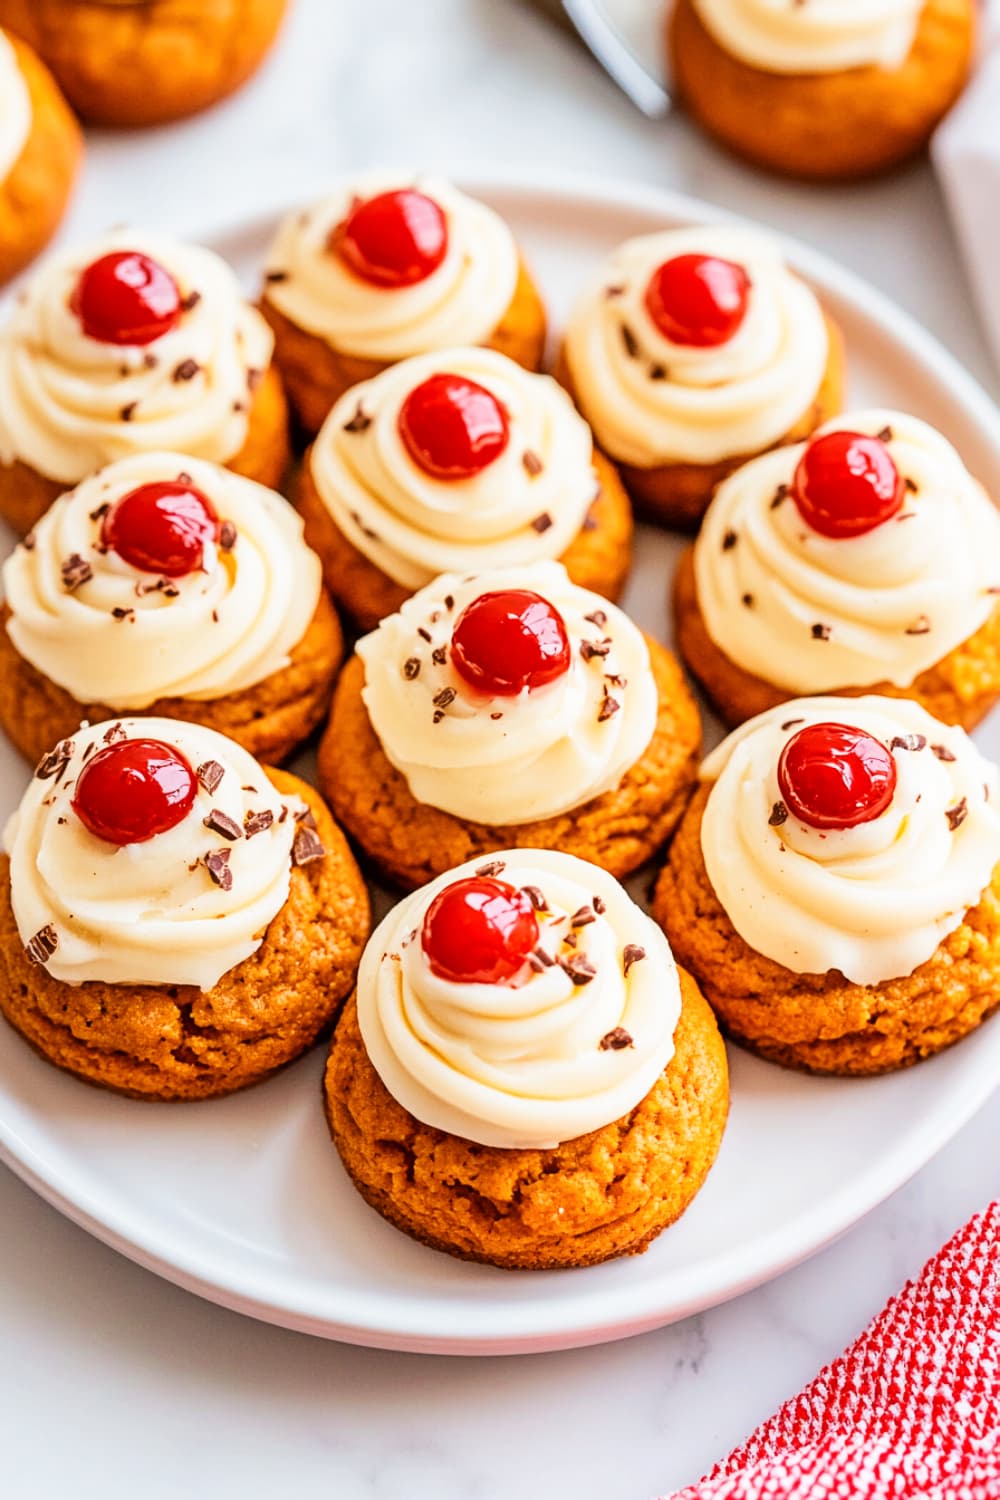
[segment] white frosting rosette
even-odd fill
[[[514,296],[519,270],[518,250],[510,230],[494,211],[438,177],[379,171],[343,182],[328,196],[305,211],[289,215],[280,226],[268,255],[265,283],[267,300],[292,322],[343,353],[389,363],[415,354],[486,341],[500,324]],[[356,201],[408,187],[432,199],[442,211],[447,229],[447,249],[441,264],[423,280],[405,287],[374,285],[357,276],[329,246],[330,235],[346,219]]]
[[[31,955],[53,978],[72,985],[91,980],[113,984],[194,985],[204,991],[259,948],[267,927],[287,900],[298,800],[280,798],[259,764],[233,741],[206,728],[154,717],[83,728],[45,757],[6,828],[3,842],[10,857],[11,903],[19,935]],[[76,782],[90,755],[121,739],[158,739],[179,750],[199,776],[193,807],[177,826],[146,841],[119,846],[92,835],[71,807]],[[204,823],[211,814],[223,814],[237,826],[238,837],[225,839]],[[205,861],[207,854],[225,850],[229,879],[213,880]],[[256,813],[264,826],[248,837],[245,820]]]
[[[223,464],[234,457],[246,442],[253,387],[270,363],[274,337],[260,313],[245,301],[233,272],[215,253],[148,232],[121,228],[95,242],[51,255],[25,287],[0,335],[0,461],[8,465],[18,459],[48,478],[71,486],[107,462],[141,451],[172,450]],[[147,255],[167,270],[179,287],[184,311],[175,327],[142,347],[106,343],[87,336],[71,302],[81,273],[105,254],[132,250]]]
[[[578,401],[601,448],[617,461],[643,468],[679,463],[705,465],[767,448],[789,431],[810,407],[822,383],[829,356],[829,337],[822,310],[812,291],[783,263],[780,246],[760,231],[733,225],[713,225],[663,231],[629,240],[616,251],[586,289],[569,318],[564,354]],[[719,257],[743,266],[751,282],[746,315],[733,337],[714,348],[679,344],[668,340],[653,321],[644,302],[651,275],[664,263],[687,253]]]
[[[371,1062],[391,1095],[421,1123],[490,1147],[546,1150],[624,1117],[647,1095],[672,1057],[681,1001],[677,968],[664,935],[609,874],[584,861],[555,851],[516,850],[494,855],[486,869],[514,887],[532,886],[545,904],[538,914],[541,958],[516,985],[460,983],[435,975],[423,951],[420,933],[426,911],[440,890],[483,869],[481,861],[457,867],[404,899],[386,917],[370,941],[361,962],[357,990],[360,1028]],[[562,961],[594,971],[585,982],[575,981]]]
[[[610,602],[571,583],[561,564],[548,562],[510,570],[494,570],[474,577],[446,574],[419,592],[357,644],[365,669],[364,703],[387,757],[404,777],[415,799],[459,817],[496,827],[557,816],[615,787],[648,747],[656,725],[658,700],[647,647],[639,629]],[[478,693],[453,669],[449,654],[452,631],[464,609],[483,594],[504,589],[531,589],[555,607],[564,622],[570,646],[570,669],[550,683],[512,696],[493,697]]]
[[[818,697],[793,700],[746,723],[705,759],[701,779],[713,782],[702,822],[701,843],[709,880],[735,929],[751,947],[796,973],[840,972],[851,982],[870,985],[911,974],[962,921],[989,885],[1000,854],[1000,809],[996,768],[983,758],[962,729],[943,725],[911,700],[872,696],[852,699]],[[784,805],[776,771],[784,745],[808,723],[842,723],[870,733],[892,752],[898,774],[892,802],[882,814],[855,827],[818,829],[802,822]]]
[[[925,422],[894,411],[878,410],[847,414],[821,429],[883,436],[907,491],[901,511],[863,535],[833,539],[814,530],[802,516],[789,489],[806,444],[793,445],[762,456],[743,466],[719,486],[704,521],[694,552],[697,596],[707,630],[715,644],[741,668],[791,692],[822,691],[887,682],[902,688],[978,631],[996,607],[1000,576],[1000,515],[947,440]]]
[[[725,51],[761,71],[784,74],[808,74],[827,73],[868,66],[895,69],[901,66],[912,48],[924,0],[810,0],[806,3],[791,3],[787,0],[692,0],[703,23]]]
[[[26,81],[20,71],[14,50],[5,33],[0,30],[0,182],[7,177],[27,143],[32,124],[32,110],[30,96]]]
[[[6,630],[21,656],[82,703],[103,703],[120,710],[141,709],[164,697],[208,700],[246,689],[285,667],[313,617],[321,591],[321,563],[302,539],[302,521],[292,507],[276,493],[212,464],[170,453],[139,454],[111,465],[57,501],[3,565],[3,586],[10,612]],[[209,500],[225,527],[227,545],[204,544],[201,568],[181,577],[163,578],[134,567],[100,542],[106,511],[133,490],[150,483],[180,478],[191,483]]]
[[[517,566],[561,556],[579,532],[597,492],[591,433],[566,394],[550,377],[531,374],[496,351],[468,347],[403,361],[349,391],[331,411],[312,449],[311,472],[317,491],[342,534],[389,577],[407,589],[418,589],[442,572],[473,572],[487,568]],[[398,429],[399,412],[411,391],[431,376],[444,373],[466,377],[491,392],[506,410],[510,437],[504,452],[471,479],[443,480],[426,473],[411,456]]]

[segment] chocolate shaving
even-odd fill
[[[783,824],[789,818],[788,809],[784,801],[780,800],[774,803],[768,819],[769,826],[777,827]]]
[[[203,819],[203,824],[212,831],[229,840],[234,841],[242,837],[242,830],[237,822],[227,814],[218,809],[213,808]]]
[[[613,642],[609,639],[598,641],[591,641],[583,640],[580,644],[580,654],[583,660],[588,662],[596,658],[606,658],[610,651]]]
[[[624,691],[627,686],[627,678],[621,674],[615,673],[605,673],[605,682]]]
[[[906,751],[919,751],[925,748],[927,744],[926,736],[918,733],[910,733],[910,734],[894,736],[890,743],[890,750],[900,749]]]
[[[348,422],[344,424],[343,431],[350,433],[358,433],[366,431],[372,423],[372,418],[365,413],[359,401],[354,414]]]
[[[502,711],[493,711],[490,715],[491,721],[496,721],[500,720],[503,716]]]
[[[274,813],[269,809],[264,809],[258,812],[246,812],[244,819],[244,835],[249,840],[257,834],[270,828],[274,821]]]
[[[307,805],[295,813],[296,822],[304,825],[316,831],[318,827],[315,816],[311,809]]]
[[[547,951],[539,946],[534,949],[529,959],[533,968],[538,972],[546,968],[554,966],[555,960]]]
[[[639,343],[631,327],[626,323],[622,322],[620,326],[622,340],[627,354],[632,359],[638,358],[640,351]]]
[[[108,745],[126,740],[128,736],[120,721],[116,721],[105,732],[102,738],[104,743]]]
[[[112,617],[116,620],[121,621],[128,619],[134,621],[135,613],[135,609],[117,606],[111,610]]]
[[[737,545],[738,537],[736,531],[732,529],[728,529],[723,537],[722,546],[723,551],[730,550]]]
[[[104,501],[89,513],[89,519],[96,522],[102,519],[107,514],[110,509],[110,502]]]
[[[219,533],[219,545],[223,552],[230,552],[236,544],[237,536],[237,529],[234,523],[229,519],[221,521]]]
[[[233,880],[233,875],[229,865],[231,851],[227,847],[211,851],[204,857],[204,864],[212,881],[224,891],[232,890]]]
[[[535,477],[543,471],[543,464],[541,460],[535,452],[531,450],[525,450],[522,456],[522,464],[529,477]]]
[[[811,630],[811,637],[816,640],[827,641],[830,639],[832,631],[830,625],[822,623],[817,623],[812,625]]]
[[[432,718],[432,724],[437,725],[444,719],[445,715],[444,710],[438,709],[434,711]]]
[[[570,919],[570,924],[572,928],[577,928],[589,925],[596,920],[596,914],[592,907],[588,906],[583,906],[574,913]]]
[[[440,666],[445,664],[447,660],[447,648],[443,646],[435,648],[432,652],[432,661],[434,665]]]
[[[187,471],[180,471],[176,477],[176,482],[180,484],[189,485],[193,482],[192,477]]]
[[[950,831],[955,831],[965,820],[968,814],[967,798],[963,797],[955,806],[946,810],[945,814]]]
[[[552,518],[548,512],[543,512],[536,517],[530,523],[533,530],[540,534],[548,530],[553,524]]]
[[[920,615],[914,623],[905,629],[905,634],[911,636],[916,636],[930,633],[931,629],[931,623],[929,619],[926,615]]]
[[[304,822],[300,822],[297,827],[292,848],[292,862],[294,866],[299,867],[325,857],[327,851],[315,830],[306,826]]]
[[[602,610],[598,609],[584,617],[586,621],[593,624],[599,628],[603,628],[607,621],[607,614]]]
[[[668,370],[663,364],[655,363],[650,366],[648,372],[648,377],[651,381],[656,382],[662,381],[668,379]]]
[[[273,284],[283,283],[289,279],[289,272],[284,270],[271,270],[264,273],[264,279],[266,283]]]
[[[121,408],[120,413],[120,419],[125,422],[130,422],[134,415],[138,402],[132,401]]]
[[[592,902],[595,912],[599,915],[603,915],[606,911],[606,904],[600,896],[595,895]]]
[[[450,612],[454,609],[455,600],[452,594],[445,595],[444,603],[446,610]]]
[[[646,958],[646,951],[642,946],[635,944],[627,944],[623,951],[623,971],[625,976],[627,976],[632,965],[637,962]]]
[[[602,702],[597,721],[599,723],[605,722],[621,709],[621,705],[619,701],[606,692]]]
[[[943,762],[950,763],[955,761],[956,757],[952,751],[942,744],[937,744],[930,747],[934,756]]]
[[[610,1031],[603,1036],[599,1044],[599,1050],[604,1051],[612,1050],[616,1051],[634,1047],[634,1042],[632,1036],[625,1028],[619,1026]]]
[[[42,780],[56,779],[57,786],[61,780],[72,757],[74,748],[73,741],[68,738],[60,742],[47,754],[39,762],[34,773],[35,778]]]
[[[532,885],[526,885],[521,888],[524,893],[535,910],[547,910],[547,903],[544,894],[539,887]]]
[[[487,878],[496,876],[503,872],[506,866],[504,861],[500,860],[494,860],[485,863],[475,869],[475,874],[480,877]]]
[[[904,485],[907,491],[914,494],[918,493],[918,486],[915,480],[909,476],[904,477]]]
[[[625,285],[615,284],[605,286],[605,298],[612,299],[622,296],[626,290]]]
[[[792,718],[781,723],[780,727],[783,732],[786,732],[795,726],[805,722],[803,718]]]
[[[58,935],[55,929],[50,923],[37,931],[26,946],[25,951],[28,961],[35,965],[44,965],[58,947]]]
[[[404,662],[402,670],[403,675],[406,680],[411,681],[415,679],[419,674],[421,666],[420,658],[415,657],[410,657]]]
[[[430,632],[423,627],[418,627],[417,633],[425,642],[429,643],[433,640]]]
[[[447,708],[455,699],[457,695],[455,689],[450,686],[446,686],[439,691],[432,699],[433,704],[436,708],[441,709]]]
[[[181,299],[180,304],[181,310],[185,312],[190,312],[199,304],[202,299],[202,295],[198,290],[193,290]]]
[[[62,564],[61,575],[64,588],[70,593],[93,577],[93,570],[90,563],[79,554],[74,553]]]
[[[741,601],[744,607],[752,608],[754,604],[754,597],[752,593],[744,593],[741,598]]]
[[[892,441],[893,437],[893,431],[891,427],[886,424],[876,435],[877,439],[885,443]]]
[[[179,363],[175,368],[172,375],[172,380],[176,383],[188,382],[197,375],[201,367],[197,361],[192,358],[187,358]]]
[[[159,362],[158,357],[149,350],[143,357],[143,367],[148,370],[156,368]]]
[[[558,962],[575,986],[582,986],[591,982],[596,975],[596,968],[584,955],[575,953],[559,957]]]
[[[225,774],[223,766],[217,760],[209,760],[196,767],[196,777],[203,788],[211,794],[217,789]]]
[[[770,509],[777,509],[788,496],[790,491],[788,484],[783,483],[778,485],[770,503]]]

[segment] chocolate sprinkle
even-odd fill
[[[93,577],[93,571],[90,563],[77,553],[73,553],[62,565],[61,575],[64,588],[70,593]]]
[[[811,635],[814,640],[828,641],[831,636],[831,626],[823,623],[817,623],[812,625],[811,630]]]
[[[89,513],[89,519],[95,522],[102,519],[107,514],[110,509],[110,502],[104,501]]]
[[[197,767],[195,773],[198,780],[205,790],[212,794],[220,784],[225,774],[223,766],[216,760],[208,760]]]
[[[965,820],[968,814],[967,798],[963,797],[954,807],[946,810],[945,814],[950,831],[955,831]]]
[[[951,763],[955,761],[956,757],[951,750],[942,744],[937,744],[930,747],[934,756],[943,762]]]
[[[657,363],[649,366],[648,377],[651,381],[656,382],[666,380],[668,376],[668,370],[661,364]]]
[[[777,827],[783,824],[788,818],[788,809],[786,805],[783,801],[779,800],[774,803],[768,819],[769,826]]]
[[[584,617],[586,621],[593,624],[599,628],[603,628],[607,621],[607,614],[602,610],[598,609]]]
[[[535,910],[547,910],[547,903],[544,894],[539,887],[532,885],[526,885],[521,888]]]
[[[432,661],[434,665],[440,666],[445,664],[447,660],[447,648],[443,646],[435,648],[432,652]]]
[[[499,875],[505,868],[505,862],[501,860],[494,860],[486,863],[476,868],[475,874],[480,877],[487,878]]]
[[[455,699],[457,695],[455,689],[450,686],[446,686],[434,695],[432,702],[436,708],[440,709],[447,708]]]
[[[238,823],[227,814],[218,809],[213,808],[203,819],[203,824],[212,831],[229,840],[234,841],[242,837],[242,831]]]
[[[221,522],[219,534],[219,546],[225,552],[231,551],[236,544],[237,536],[237,529],[234,523],[228,519]]]
[[[931,630],[931,623],[929,619],[926,615],[920,615],[915,622],[904,631],[906,635],[914,636],[928,634]]]
[[[192,358],[187,358],[179,363],[175,368],[172,375],[172,380],[176,383],[180,383],[190,381],[198,374],[201,367],[197,361]]]
[[[646,951],[642,946],[635,944],[627,944],[623,951],[623,971],[625,976],[627,976],[632,965],[637,962],[646,958]]]
[[[752,593],[743,593],[741,601],[743,605],[748,608],[752,608],[754,604],[754,597]]]
[[[47,780],[55,777],[57,786],[61,779],[72,756],[74,747],[71,739],[65,739],[57,744],[38,764],[34,773],[35,778],[42,780]]]
[[[292,855],[292,864],[298,867],[325,857],[327,851],[315,830],[300,822],[297,827],[293,842]]]
[[[372,418],[365,413],[359,401],[354,414],[348,422],[344,424],[343,431],[350,433],[358,433],[366,431],[372,423]]]
[[[638,358],[640,351],[639,343],[632,329],[628,324],[623,322],[620,326],[622,339],[626,352],[630,358]]]
[[[907,751],[919,751],[925,748],[927,744],[926,736],[916,733],[894,736],[890,743],[890,750],[900,749]]]
[[[543,465],[541,460],[535,452],[531,450],[525,450],[522,456],[522,464],[529,477],[535,477],[543,471]]]
[[[425,642],[430,643],[432,639],[430,632],[423,627],[419,627],[417,633]]]
[[[548,512],[543,512],[533,519],[530,524],[533,530],[540,534],[548,530],[553,524],[552,519]]]
[[[599,723],[605,722],[621,709],[621,705],[619,701],[606,692],[602,702],[597,721]]]
[[[583,954],[573,954],[561,956],[558,961],[561,966],[575,986],[582,986],[591,982],[596,975],[596,968]]]
[[[111,610],[112,617],[116,620],[121,621],[128,619],[134,621],[135,613],[134,608],[128,608],[117,606]]]
[[[410,657],[404,662],[402,670],[403,675],[406,680],[411,681],[415,679],[419,674],[421,666],[420,658],[415,657]]]
[[[55,929],[51,924],[47,924],[36,932],[27,945],[25,951],[29,962],[36,965],[44,965],[47,960],[56,950],[58,946],[58,935]]]
[[[453,610],[455,601],[452,594],[445,595],[444,603],[446,610],[450,612]]]
[[[632,1036],[625,1028],[619,1026],[610,1031],[603,1036],[599,1044],[599,1050],[604,1051],[612,1050],[616,1051],[634,1047],[634,1042]]]
[[[229,867],[229,863],[231,851],[227,848],[210,851],[204,858],[205,866],[212,881],[224,891],[232,890],[233,880],[233,874]]]
[[[915,480],[911,477],[908,476],[904,478],[904,485],[908,492],[915,494],[918,493],[918,486]]]
[[[776,509],[788,497],[790,490],[787,484],[783,483],[778,485],[770,503],[770,509]]]
[[[592,907],[588,906],[582,906],[571,916],[570,923],[571,927],[577,928],[589,925],[596,920],[596,914]]]
[[[794,718],[783,722],[780,726],[781,730],[785,732],[797,725],[801,724],[805,722],[803,718]]]
[[[600,641],[591,641],[583,640],[580,644],[580,654],[583,660],[588,662],[596,658],[605,658],[609,654],[612,644],[610,638]]]
[[[284,270],[270,270],[265,273],[264,279],[266,283],[273,284],[283,283],[289,279],[289,272]]]
[[[257,834],[270,828],[274,821],[274,813],[269,809],[265,809],[258,812],[247,812],[244,819],[244,834],[248,840]]]
[[[724,535],[722,543],[722,550],[725,551],[731,550],[737,544],[738,538],[737,533],[733,530],[729,528]]]
[[[593,898],[593,908],[598,915],[603,915],[606,911],[606,904],[600,896],[595,895]]]
[[[893,437],[893,431],[891,427],[886,424],[876,435],[877,439],[885,443],[892,441]]]
[[[120,419],[125,422],[131,421],[134,415],[138,402],[134,401],[122,407],[120,411]]]
[[[192,290],[186,296],[181,299],[180,304],[181,310],[185,312],[190,312],[199,304],[202,299],[202,294],[196,290]]]

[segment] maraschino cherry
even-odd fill
[[[444,260],[448,245],[448,229],[444,213],[434,200],[412,188],[383,193],[355,204],[345,220],[333,229],[329,245],[356,276],[378,286],[397,288],[419,283],[432,274]]]
[[[509,437],[507,413],[499,400],[486,388],[471,380],[455,374],[441,373],[428,378],[409,393],[399,412],[398,429],[408,452],[418,466],[433,477],[444,480],[460,480],[474,477],[500,456],[508,445]]]
[[[530,589],[511,589],[486,592],[467,605],[456,622],[451,640],[451,661],[457,673],[474,689],[490,696],[511,696],[549,684],[568,670],[572,656],[564,620],[551,603]]]
[[[149,483],[132,490],[115,503],[104,517],[101,528],[101,542],[132,566],[144,571],[172,578],[190,574],[202,567],[205,544],[219,539],[219,523],[216,511],[206,496],[190,482],[176,480]]]
[[[539,926],[528,894],[499,879],[476,876],[459,880],[444,888],[432,901],[424,918],[421,936],[422,949],[432,971],[439,977],[459,983],[510,984],[523,973],[527,960],[539,941]]]
[[[178,825],[190,811],[196,795],[196,776],[185,757],[172,745],[155,739],[127,739],[113,743],[95,754],[86,764],[79,777],[72,801],[73,810],[91,833],[106,842],[119,846],[146,841]]]
[[[875,737],[859,729],[833,722],[808,725],[797,732],[785,745],[778,764],[778,781],[781,795],[790,813],[809,826],[821,829],[847,829],[876,819],[891,805],[897,777],[895,760],[889,749]]]
[[[645,292],[645,306],[653,322],[666,339],[675,344],[700,347],[714,347],[728,342],[738,331],[746,315],[751,283],[746,271],[739,264],[713,256],[685,254],[662,263],[652,275]]]
[[[172,275],[156,261],[140,252],[120,251],[103,256],[83,270],[72,295],[71,306],[81,322],[85,333],[96,341],[118,345],[144,346],[158,339],[175,327],[183,311],[181,292]]]
[[[897,514],[904,502],[905,486],[885,442],[880,438],[847,431],[836,431],[813,439],[807,446],[796,469],[791,493],[802,516],[811,527],[823,536],[842,539],[860,536],[874,529]]]

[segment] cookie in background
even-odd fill
[[[82,153],[82,136],[78,124],[50,73],[32,49],[18,37],[0,32],[0,284],[24,268],[46,245],[64,216],[77,175]]]

